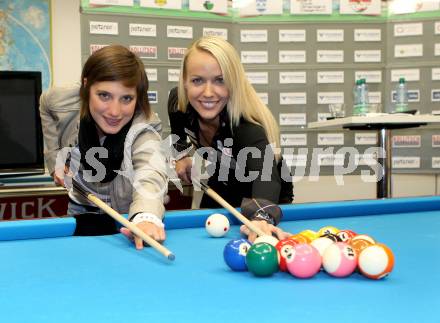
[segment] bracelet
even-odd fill
[[[142,212],[134,215],[130,220],[131,223],[137,224],[143,222],[149,222],[154,224],[160,228],[164,228],[164,224],[163,224],[162,220],[155,215],[151,213]]]

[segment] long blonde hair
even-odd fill
[[[268,141],[275,148],[280,148],[280,141],[279,128],[277,123],[271,112],[257,94],[247,78],[239,57],[236,51],[230,43],[219,37],[211,36],[207,36],[198,39],[188,48],[183,59],[181,67],[181,74],[178,89],[178,105],[180,111],[185,112],[188,104],[188,99],[184,85],[187,78],[186,66],[188,58],[193,52],[202,51],[209,53],[216,59],[222,71],[224,81],[229,93],[229,100],[227,104],[227,110],[231,124],[231,128],[239,125],[240,119],[242,117],[249,122],[262,126],[265,131]],[[277,160],[280,158],[279,149],[273,149]]]

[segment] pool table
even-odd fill
[[[368,234],[392,248],[395,256],[395,269],[388,277],[377,281],[368,279],[356,273],[346,278],[334,278],[322,272],[310,279],[299,279],[281,271],[268,278],[258,278],[247,272],[233,272],[225,264],[222,257],[224,247],[229,240],[240,236],[238,223],[224,209],[206,210],[172,211],[166,213],[167,240],[164,245],[176,254],[174,263],[149,247],[139,252],[120,234],[101,236],[72,236],[76,224],[74,218],[61,218],[0,222],[0,306],[3,322],[61,323],[78,322],[262,322],[375,322],[440,322],[440,294],[437,289],[440,285],[440,197],[408,198],[303,204],[282,206],[284,217],[280,226],[291,232],[298,232],[304,229],[318,230],[322,226],[330,225]],[[213,212],[225,213],[235,224],[224,238],[210,238],[204,228],[204,220]]]

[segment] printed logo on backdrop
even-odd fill
[[[432,135],[432,147],[440,147],[440,135]]]
[[[317,136],[317,145],[322,146],[326,145],[331,146],[335,145],[336,146],[340,145],[344,145],[344,134],[342,133],[319,133]]]
[[[361,79],[365,79],[367,83],[381,83],[382,81],[382,71],[356,71],[355,74],[355,79],[357,80]]]
[[[305,92],[287,92],[285,93],[280,93],[280,105],[303,105],[307,104],[307,93]]]
[[[320,104],[327,104],[340,103],[344,103],[344,92],[318,92],[317,95],[317,103]]]
[[[432,76],[431,74],[432,80],[440,80],[440,68],[432,68]]]
[[[320,84],[337,84],[344,83],[344,71],[318,71],[317,74],[317,83]]]
[[[279,50],[279,63],[305,63],[306,61],[306,51],[300,50]]]
[[[255,0],[251,1],[243,1],[239,9],[239,15],[242,16],[269,15],[273,15],[282,14],[283,8],[283,0]]]
[[[264,64],[268,63],[268,52],[266,51],[241,51],[241,59],[242,63],[247,64],[255,63],[256,64]]]
[[[185,54],[186,50],[186,48],[174,47],[168,47],[167,53],[168,51],[168,59],[171,60],[182,60]]]
[[[228,38],[228,30],[223,28],[210,28],[204,27],[203,30],[203,36],[216,36],[224,39],[225,40],[229,39]]]
[[[283,154],[283,158],[285,161],[287,166],[290,167],[306,167],[307,165],[307,155],[301,154],[294,155],[292,154]]]
[[[397,157],[392,157],[392,168],[395,169],[409,168],[412,169],[420,168],[420,157],[415,156],[413,157],[405,157],[395,156]]]
[[[340,0],[340,14],[352,14],[381,15],[381,0]]]
[[[377,154],[355,154],[355,161],[354,159],[355,166],[373,166],[377,164]]]
[[[167,37],[170,38],[190,39],[194,38],[193,37],[193,28],[188,26],[176,26],[168,25],[167,28]]]
[[[306,114],[304,113],[280,113],[279,116],[279,121],[280,125],[290,125],[305,126],[306,124]]]
[[[281,136],[280,140],[281,146],[306,146],[307,144],[307,134],[303,133],[299,134],[281,134]]]
[[[157,47],[155,46],[144,46],[134,45],[130,45],[129,47],[130,51],[131,51],[137,55],[141,58],[148,59],[157,59]]]
[[[376,41],[377,42],[381,41],[381,29],[355,29],[354,32],[354,41],[357,42],[372,42]]]
[[[355,145],[376,145],[378,140],[377,137],[377,133],[355,133],[354,137],[355,139]]]
[[[343,63],[344,61],[344,51],[342,50],[317,50],[316,53],[316,61],[319,63],[326,63],[330,62],[337,63]]]
[[[343,154],[330,154],[326,153],[328,154],[318,154],[318,165],[321,166],[342,166],[344,165],[345,155]]]
[[[290,0],[290,14],[298,14],[302,15],[307,14],[319,14],[328,15],[332,14],[332,0]]]
[[[305,42],[306,40],[306,30],[302,29],[293,29],[289,30],[281,29],[283,30],[279,30],[279,42]]]
[[[226,0],[217,0],[213,1],[199,0],[190,0],[189,3],[189,10],[193,11],[210,12],[221,14],[227,14],[228,10],[228,1]]]
[[[268,81],[269,77],[268,72],[246,72],[246,75],[248,79],[251,84],[268,84]]]
[[[182,0],[140,0],[140,6],[143,7],[157,8],[168,9],[182,9]]]
[[[411,81],[419,81],[420,79],[420,69],[393,69],[395,70],[391,70],[391,81],[394,82],[399,82],[399,79],[403,77],[403,79],[404,77],[406,82]]]
[[[394,36],[396,37],[411,36],[416,36],[423,35],[423,24],[421,23],[410,23],[406,24],[395,24],[394,27]]]
[[[130,23],[129,26],[129,36],[133,36],[156,37],[156,25],[152,24],[138,24]]]
[[[180,69],[168,69],[168,82],[177,82],[179,81],[180,73]]]
[[[98,50],[109,45],[105,44],[90,44],[89,49],[90,47],[90,54],[92,54]]]
[[[295,72],[289,72],[285,71],[287,72],[279,72],[279,83],[282,84],[305,84],[306,82],[306,73],[305,71]]]
[[[106,22],[90,21],[89,24],[90,30],[90,34],[101,34],[114,35],[118,35],[118,23],[116,22]]]
[[[317,32],[317,42],[343,42],[344,40],[344,30],[342,29],[318,29]]]
[[[405,44],[403,45],[395,45],[394,50],[394,57],[399,58],[418,57],[422,57],[423,55],[423,44]]]
[[[157,104],[158,102],[158,92],[156,91],[149,91],[147,92],[148,96],[149,103],[153,104]]]
[[[419,135],[397,135],[392,137],[392,147],[395,148],[417,148],[421,147],[421,136]]]
[[[432,157],[432,168],[440,168],[440,157]]]
[[[418,89],[414,90],[408,90],[408,102],[420,102],[420,90],[416,90]],[[396,102],[396,91],[392,91],[392,102]]]
[[[268,34],[267,30],[241,30],[240,33],[240,40],[242,43],[263,42],[267,42],[268,40]]]
[[[156,68],[146,68],[145,71],[147,75],[148,81],[153,82],[157,82],[158,78],[158,72]]]
[[[354,53],[354,61],[357,62],[381,62],[381,50],[355,50]]]
[[[431,101],[434,102],[440,102],[440,89],[432,89],[431,92]]]

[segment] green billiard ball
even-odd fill
[[[261,242],[252,245],[248,251],[246,258],[246,263],[249,271],[253,273],[254,275],[262,277],[270,276],[274,273],[278,271],[278,253],[275,247],[270,244],[265,242]]]

